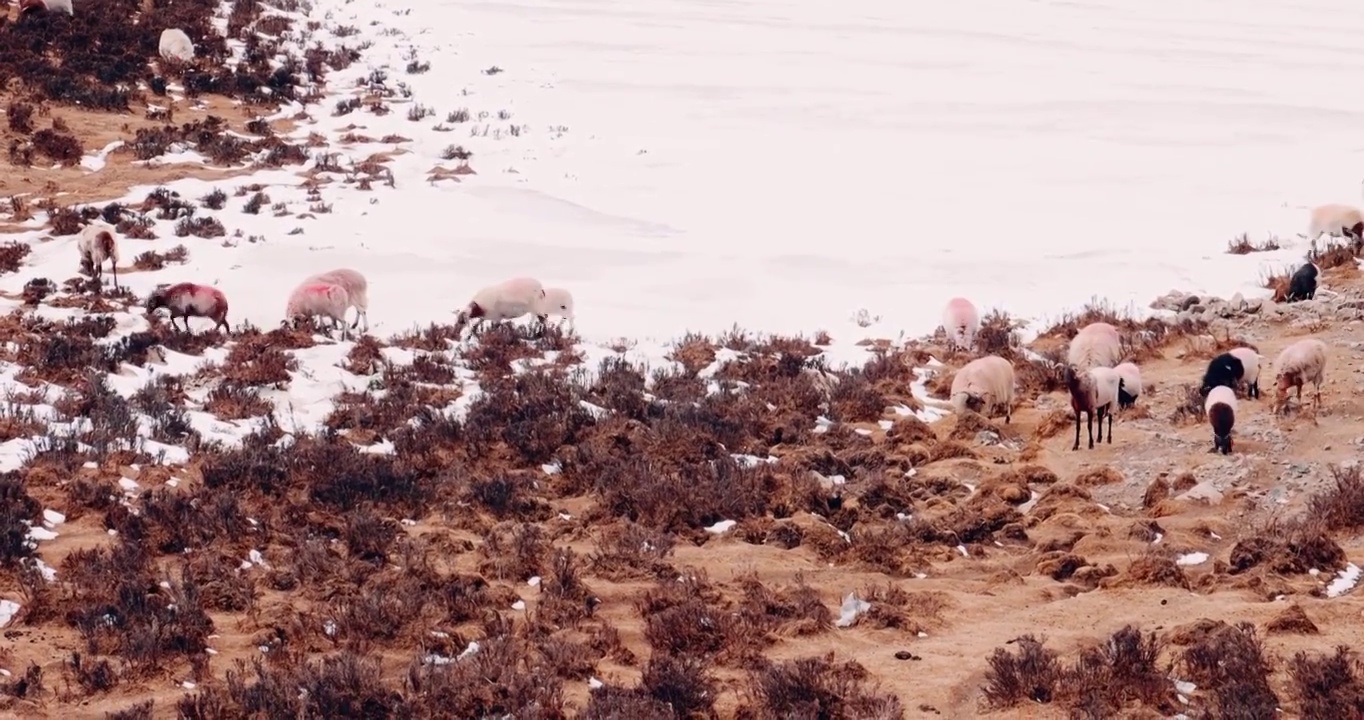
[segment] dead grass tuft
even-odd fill
[[[1281,248],[1278,238],[1272,235],[1262,240],[1256,241],[1251,241],[1245,232],[1239,236],[1227,241],[1227,253],[1237,255],[1244,255],[1256,252],[1274,251]]]

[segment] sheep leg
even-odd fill
[[[111,271],[113,280],[114,288],[119,290],[119,286],[116,261],[111,261]],[[187,319],[186,324],[187,326]]]
[[[1093,428],[1094,424],[1094,415],[1093,411],[1086,412],[1088,435],[1088,449],[1094,449],[1094,444]],[[1102,435],[1102,423],[1100,423],[1100,431]]]
[[[1108,438],[1107,442],[1111,445],[1112,439],[1113,411],[1110,409],[1104,413],[1108,420]]]
[[[1080,444],[1080,427],[1081,423],[1080,418],[1081,413],[1077,410],[1075,413],[1075,441],[1072,450],[1074,451],[1078,451]]]
[[[1107,406],[1100,406],[1097,410],[1099,435],[1098,436],[1099,444],[1102,445],[1104,441],[1104,420],[1108,413]]]

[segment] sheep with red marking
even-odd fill
[[[20,15],[34,11],[64,12],[70,15],[74,15],[72,0],[20,0],[19,5]]]
[[[304,281],[292,291],[288,299],[285,312],[285,323],[292,323],[297,327],[300,321],[306,318],[320,317],[332,319],[332,328],[341,327],[343,338],[348,335],[345,325],[345,315],[351,303],[346,289],[337,284],[313,281]]]
[[[178,28],[165,28],[160,36],[158,52],[160,56],[165,59],[181,62],[188,62],[194,59],[195,53],[194,44],[186,32]]]
[[[118,285],[117,266],[120,261],[119,250],[114,227],[103,222],[95,222],[84,227],[78,235],[77,244],[80,255],[82,269],[98,280],[102,277],[103,263],[110,260],[115,289]]]
[[[1094,421],[1097,414],[1099,427],[1099,441],[1103,443],[1103,421],[1106,416],[1109,422],[1108,444],[1112,443],[1112,410],[1122,389],[1122,377],[1111,367],[1093,367],[1086,370],[1071,364],[1066,367],[1064,377],[1065,384],[1070,395],[1072,408],[1075,414],[1075,440],[1072,450],[1080,450],[1080,417],[1083,412],[1086,416],[1089,435],[1089,450],[1094,448]]]
[[[1364,242],[1364,215],[1358,207],[1342,204],[1328,204],[1314,207],[1310,212],[1307,236],[1308,240],[1316,240],[1323,234],[1330,236],[1340,236],[1353,240],[1357,243]]]
[[[178,317],[183,320],[185,332],[190,332],[188,317],[205,317],[214,320],[214,329],[228,330],[227,316],[228,302],[224,293],[216,287],[186,282],[157,288],[149,296],[146,303],[147,312],[152,313],[161,308],[169,309],[171,327],[177,329],[175,322]]]
[[[365,333],[369,330],[367,311],[368,305],[367,297],[368,285],[366,277],[358,271],[348,268],[340,268],[317,274],[307,278],[304,282],[320,282],[338,285],[346,290],[351,307],[355,308],[357,315],[352,328],[358,328],[363,318]]]
[[[494,323],[518,318],[538,309],[547,295],[541,281],[528,277],[517,277],[479,290],[467,306],[456,313],[456,333],[460,332],[470,320],[475,321],[470,332],[476,331],[485,321]]]
[[[541,326],[547,326],[549,316],[556,316],[568,321],[570,328],[575,321],[574,297],[566,288],[545,288],[543,297],[537,301],[537,307],[534,312]]]
[[[1104,322],[1094,322],[1083,327],[1070,342],[1067,354],[1067,362],[1082,371],[1097,367],[1113,368],[1120,362],[1122,353],[1120,333],[1115,326]]]
[[[980,316],[974,304],[968,299],[961,297],[955,297],[948,301],[944,309],[942,319],[942,326],[946,334],[948,349],[970,349],[974,347],[975,337],[980,327]]]
[[[1141,394],[1143,387],[1140,368],[1132,362],[1125,362],[1118,365],[1113,369],[1121,377],[1122,383],[1118,393],[1118,404],[1119,410],[1132,407]]]
[[[1015,372],[1011,363],[1003,358],[991,355],[975,359],[956,372],[951,386],[949,399],[954,411],[960,416],[968,410],[979,413],[988,418],[993,417],[997,411],[1002,411],[1006,422],[1010,424],[1015,385]]]
[[[1259,399],[1260,393],[1258,382],[1261,367],[1264,357],[1254,350],[1248,347],[1239,347],[1228,351],[1230,355],[1241,361],[1243,372],[1240,381],[1246,384],[1246,397]]]
[[[1235,423],[1235,415],[1237,408],[1237,401],[1234,390],[1226,386],[1218,385],[1210,391],[1205,401],[1205,412],[1213,431],[1214,441],[1214,451],[1229,455],[1232,451],[1232,444],[1231,433]]]
[[[1278,356],[1274,364],[1276,371],[1276,388],[1275,411],[1286,411],[1288,403],[1288,396],[1291,389],[1296,388],[1298,401],[1301,406],[1303,386],[1309,382],[1313,384],[1315,392],[1314,407],[1314,414],[1319,411],[1321,395],[1320,390],[1328,360],[1327,347],[1325,343],[1315,338],[1305,338],[1286,347]]]

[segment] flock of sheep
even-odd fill
[[[533,314],[543,326],[551,315],[573,322],[574,318],[574,298],[565,288],[545,288],[538,279],[518,277],[479,290],[465,307],[456,312],[456,334],[473,320],[470,332],[477,332],[484,321],[499,322]],[[357,311],[351,330],[364,323],[363,331],[368,331],[368,284],[364,274],[352,269],[341,268],[306,277],[289,295],[286,304],[284,322],[295,324],[313,318],[325,318],[346,337],[346,316],[351,307]],[[213,320],[215,329],[227,330],[228,301],[224,293],[215,287],[186,282],[158,287],[148,297],[145,308],[149,313],[164,308],[168,310],[173,329],[178,318],[182,321],[186,332],[190,331],[188,317],[203,317]],[[115,229],[106,223],[96,222],[84,227],[76,238],[82,270],[97,279],[102,277],[103,264],[107,261],[111,263],[114,286],[118,287],[117,268],[120,258]]]
[[[1104,442],[1103,421],[1108,418],[1108,443],[1112,442],[1113,410],[1132,406],[1142,393],[1141,371],[1135,363],[1122,361],[1122,336],[1117,326],[1097,321],[1083,327],[1070,342],[1063,376],[1075,417],[1075,439],[1072,451],[1080,448],[1080,415],[1086,416],[1090,450],[1094,447],[1094,422],[1098,419],[1100,443]],[[1250,347],[1238,347],[1214,357],[1208,364],[1200,388],[1206,416],[1213,430],[1214,451],[1229,454],[1232,450],[1231,434],[1238,406],[1236,388],[1244,383],[1247,398],[1260,398],[1259,379],[1264,357]],[[1015,380],[1013,365],[1004,358],[992,355],[973,360],[956,372],[949,393],[949,405],[958,415],[968,410],[992,417],[1001,410],[1007,424],[1011,419]],[[1303,384],[1312,383],[1315,389],[1314,414],[1320,408],[1320,392],[1328,357],[1326,344],[1316,338],[1305,338],[1286,347],[1274,361],[1276,394],[1270,410],[1280,412],[1287,408],[1289,392],[1295,388],[1301,405]],[[1307,237],[1314,241],[1323,234],[1343,237],[1351,241],[1356,254],[1364,247],[1364,213],[1349,205],[1323,205],[1311,210]],[[960,297],[948,301],[943,313],[942,326],[947,335],[949,348],[970,349],[980,325],[980,315],[971,301]],[[1314,298],[1318,268],[1309,261],[1293,273],[1287,295],[1289,301]]]

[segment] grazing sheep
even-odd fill
[[[1205,412],[1212,427],[1214,439],[1214,452],[1220,451],[1224,454],[1230,454],[1232,450],[1231,432],[1235,422],[1235,414],[1237,407],[1237,401],[1234,391],[1226,386],[1217,386],[1210,391],[1205,401]]]
[[[1342,236],[1348,239],[1352,239],[1357,243],[1364,241],[1364,213],[1357,207],[1341,204],[1326,204],[1311,209],[1307,236],[1309,240],[1315,240],[1324,233],[1330,236]]]
[[[330,318],[333,322],[333,328],[340,327],[343,333],[343,338],[347,336],[345,321],[346,312],[351,303],[349,296],[344,287],[331,283],[312,281],[304,281],[291,292],[287,302],[285,314],[287,323],[291,322],[297,327],[298,322],[304,318],[319,317]]]
[[[114,227],[103,222],[95,222],[84,227],[78,236],[77,245],[80,253],[82,269],[86,269],[96,279],[102,278],[102,266],[106,260],[110,261],[115,288],[118,288],[117,268],[120,258]]]
[[[159,42],[159,53],[162,58],[185,62],[191,61],[195,55],[195,48],[189,36],[182,30],[178,28],[165,28],[161,34]]]
[[[1292,302],[1313,299],[1317,288],[1317,278],[1319,271],[1315,264],[1309,261],[1294,272],[1290,279],[1289,286],[1284,298],[1284,302]]]
[[[543,297],[537,302],[536,315],[542,325],[546,324],[549,316],[554,315],[571,322],[575,320],[574,299],[571,293],[566,288],[545,288]]]
[[[1223,386],[1234,388],[1245,376],[1245,368],[1242,360],[1233,353],[1222,353],[1211,360],[1208,365],[1200,387],[1200,394],[1206,396],[1214,387]]]
[[[477,320],[471,328],[471,332],[476,330],[484,322],[499,322],[518,318],[537,308],[547,295],[540,281],[527,277],[518,277],[479,290],[465,309],[457,311],[456,329],[458,333],[470,319]]]
[[[69,15],[74,15],[72,0],[20,0],[19,5],[20,15],[35,10],[58,12],[65,12]]]
[[[1121,339],[1118,329],[1112,325],[1101,321],[1084,326],[1071,341],[1068,349],[1067,362],[1083,371],[1095,367],[1106,367],[1111,368],[1118,364],[1121,358]]]
[[[1118,394],[1118,407],[1122,409],[1132,407],[1140,396],[1143,388],[1140,369],[1133,362],[1124,362],[1113,368],[1123,381]]]
[[[350,326],[353,328],[359,327],[363,317],[365,333],[369,330],[367,311],[367,292],[368,286],[366,277],[358,271],[348,268],[340,268],[311,276],[304,282],[320,282],[338,285],[344,288],[347,292],[351,307],[355,308],[357,312],[355,323]]]
[[[950,399],[954,412],[960,415],[969,410],[983,414],[988,418],[994,416],[995,411],[1002,408],[1006,422],[1010,424],[1015,382],[1015,374],[1012,364],[1006,359],[992,355],[975,359],[956,372],[950,389]]]
[[[1286,411],[1289,389],[1296,387],[1298,392],[1298,403],[1302,403],[1302,388],[1305,383],[1310,382],[1314,384],[1315,393],[1314,414],[1320,409],[1320,387],[1324,379],[1324,372],[1328,360],[1326,343],[1314,338],[1305,338],[1290,345],[1279,354],[1274,364],[1276,371],[1276,390],[1275,411]]]
[[[967,298],[955,297],[948,301],[942,316],[942,326],[946,334],[948,348],[970,349],[974,346],[975,336],[980,327],[980,318],[976,307]]]
[[[1097,413],[1099,424],[1099,440],[1103,443],[1103,421],[1106,415],[1109,422],[1108,444],[1112,442],[1112,405],[1116,403],[1123,388],[1123,379],[1114,369],[1106,367],[1097,367],[1081,370],[1072,364],[1067,366],[1065,372],[1065,383],[1070,394],[1072,408],[1075,413],[1075,442],[1072,450],[1078,450],[1080,445],[1080,414],[1086,413],[1089,436],[1089,450],[1094,448],[1094,420]]]
[[[171,326],[176,329],[175,320],[181,317],[185,332],[190,332],[188,317],[207,317],[215,322],[215,329],[229,330],[226,318],[228,310],[228,302],[223,292],[215,287],[186,282],[168,286],[160,286],[150,294],[146,303],[146,312],[151,313],[161,308],[168,308],[170,315]]]
[[[1245,347],[1238,347],[1228,353],[1241,361],[1243,368],[1242,382],[1246,383],[1246,397],[1259,399],[1260,395],[1258,380],[1263,356],[1251,348]]]

